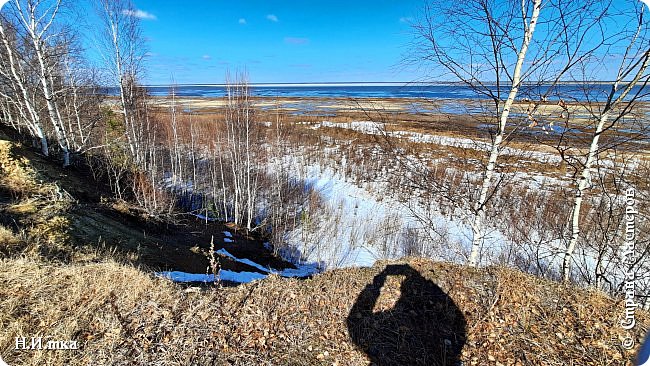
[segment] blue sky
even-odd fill
[[[462,7],[462,0],[259,0],[187,0],[183,1],[157,0],[132,0],[136,9],[132,14],[141,19],[141,26],[147,45],[148,56],[142,81],[148,85],[224,83],[226,73],[246,72],[251,83],[365,82],[402,82],[444,80],[455,80],[441,66],[421,63],[419,69],[402,61],[416,38],[410,23],[419,18],[426,1],[447,1]],[[596,80],[612,80],[622,48],[601,49],[603,62],[591,62],[585,69]],[[636,0],[614,0],[614,12],[626,16],[610,18],[604,25],[607,33],[618,34],[633,17],[642,4]],[[82,2],[80,17],[87,17],[89,27],[97,27],[91,0]],[[92,41],[87,44],[90,60],[98,60]],[[544,42],[543,26],[539,25],[535,37]],[[86,38],[93,39],[91,30]]]
[[[417,74],[401,66],[401,59],[412,36],[408,22],[421,8],[422,0],[401,0],[349,1],[333,0],[299,1],[253,1],[193,0],[178,2],[154,0],[135,1],[144,34],[147,38],[150,55],[145,80],[148,84],[168,84],[173,76],[176,83],[222,83],[227,70],[233,72],[245,70],[252,82],[410,81],[417,78]]]

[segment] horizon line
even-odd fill
[[[466,83],[459,81],[429,81],[425,82],[421,81],[399,82],[371,81],[329,82],[326,81],[322,82],[270,82],[248,83],[249,87],[266,87],[277,86],[284,87],[293,86],[297,87],[304,86],[361,86],[365,85],[390,86],[408,86],[412,85],[423,86],[446,85],[466,85]],[[202,87],[222,87],[244,85],[240,83],[178,83],[176,84],[143,84],[142,86],[147,88],[158,87],[185,87],[189,86]],[[576,85],[588,83],[591,84],[610,84],[615,82],[608,80],[602,80],[598,81],[566,81],[560,82],[560,84],[569,85],[571,84]],[[522,85],[546,84],[542,81],[531,81],[529,82],[523,82]],[[497,83],[493,81],[484,81],[483,83],[488,85]],[[116,86],[106,86],[109,87],[118,87]]]

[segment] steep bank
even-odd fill
[[[212,239],[216,249],[224,248],[237,257],[251,258],[261,265],[279,269],[294,268],[291,264],[273,256],[264,247],[261,238],[249,235],[223,223],[205,222],[190,215],[177,215],[173,221],[151,218],[139,209],[124,202],[113,200],[109,187],[104,183],[95,179],[90,169],[84,166],[62,169],[59,164],[16,142],[16,136],[11,136],[11,131],[0,129],[0,253],[7,257],[25,256],[64,263],[73,263],[112,259],[142,267],[152,271],[173,270],[191,273],[205,273],[209,265],[208,252]],[[219,259],[221,268],[227,270],[256,272],[254,268],[224,257]]]
[[[367,365],[369,357],[387,364],[443,365],[439,356],[446,348],[448,360],[461,360],[467,365],[625,365],[634,355],[620,346],[624,334],[619,324],[622,304],[599,293],[570,288],[502,268],[474,270],[459,266],[414,259],[396,263],[379,263],[372,268],[335,270],[304,281],[275,277],[235,287],[212,290],[186,289],[133,268],[108,261],[94,264],[60,266],[16,259],[0,261],[1,350],[3,359],[11,365],[53,364],[58,365],[112,364],[171,365],[207,364],[266,365]],[[36,351],[14,350],[15,337],[48,336],[55,340],[76,340],[80,347],[75,351]],[[389,273],[372,305],[363,295],[382,274]],[[635,336],[637,342],[648,322],[647,314],[638,312]],[[426,293],[426,286],[441,289],[438,293]],[[438,343],[413,342],[428,339]],[[411,269],[391,272],[395,267]],[[409,280],[414,286],[402,287]]]
[[[562,285],[504,268],[471,269],[467,267],[414,258],[391,262],[379,262],[373,268],[335,270],[303,280],[274,277],[234,287],[184,287],[153,275],[153,270],[176,269],[190,272],[205,271],[205,253],[211,236],[221,243],[229,229],[216,222],[205,227],[189,220],[175,225],[151,221],[132,208],[103,199],[103,188],[92,182],[86,172],[63,169],[5,137],[0,139],[0,330],[0,356],[10,365],[118,365],[122,364],[161,365],[365,365],[369,363],[430,365],[462,363],[469,365],[623,365],[632,360],[635,352],[622,349],[621,342],[626,334],[619,326],[624,304],[597,292]],[[77,350],[15,350],[15,337],[42,337],[47,341],[76,341]],[[234,232],[235,242],[225,249],[239,257],[249,257],[258,243]],[[638,310],[633,338],[639,342],[648,324],[648,314]],[[223,258],[222,267],[231,266],[233,270],[256,270]],[[260,257],[255,262],[279,269],[278,259]]]

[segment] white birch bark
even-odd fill
[[[594,164],[597,159],[599,151],[599,141],[613,113],[637,84],[647,70],[650,58],[650,49],[643,54],[643,59],[634,77],[625,87],[619,96],[615,96],[627,72],[621,69],[613,86],[606,104],[598,118],[586,160],[578,179],[575,191],[572,213],[570,219],[571,237],[564,253],[561,270],[564,282],[570,280],[572,257],[578,242],[581,230],[580,228],[581,210],[585,192],[590,186],[594,168]]]
[[[135,105],[134,87],[137,80],[138,61],[142,58],[137,54],[139,51],[138,20],[125,14],[132,8],[132,4],[126,0],[101,0],[100,8],[103,16],[105,36],[100,42],[106,42],[100,49],[105,62],[112,75],[119,89],[119,98],[120,110],[125,128],[124,135],[130,152],[137,165],[141,164],[143,159],[139,144],[140,131],[136,128]]]
[[[533,36],[541,8],[542,0],[534,0],[531,18],[525,30],[523,42],[519,51],[515,67],[512,78],[512,85],[507,99],[504,104],[499,120],[498,131],[492,143],[489,159],[483,175],[483,180],[479,197],[474,206],[475,212],[475,216],[471,226],[473,235],[471,249],[468,264],[471,266],[477,266],[479,262],[480,251],[482,246],[485,235],[486,204],[494,175],[497,161],[500,154],[500,150],[505,134],[505,130],[510,112],[512,106],[519,90],[521,74],[523,65],[527,51]]]
[[[45,38],[49,36],[47,32],[53,23],[62,3],[58,0],[43,14],[37,14],[38,7],[43,4],[41,1],[29,2],[24,10],[19,0],[15,0],[14,4],[17,10],[19,20],[21,21],[26,30],[34,49],[36,58],[38,62],[38,74],[41,90],[46,103],[48,115],[56,136],[59,145],[63,153],[64,162],[63,167],[70,165],[70,157],[69,144],[65,127],[59,113],[53,86],[50,67],[46,62],[47,55]]]
[[[30,118],[25,120],[33,134],[40,140],[41,150],[42,154],[49,157],[49,146],[48,141],[43,129],[39,114],[38,114],[36,106],[28,91],[27,86],[23,83],[24,71],[20,66],[19,61],[14,54],[13,48],[11,46],[4,27],[0,21],[0,34],[7,53],[9,67],[11,73],[13,86],[20,91],[21,98],[20,99],[22,105],[27,111]]]

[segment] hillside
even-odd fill
[[[212,238],[231,253],[240,257],[252,256],[257,263],[279,269],[292,268],[291,264],[269,255],[259,240],[220,223],[203,222],[190,215],[176,217],[172,222],[149,217],[136,207],[111,199],[113,195],[106,184],[96,181],[88,168],[61,168],[59,163],[46,159],[32,150],[14,142],[19,138],[8,129],[0,130],[0,229],[0,238],[6,237],[0,251],[4,256],[34,255],[38,258],[65,263],[84,262],[109,258],[153,270],[176,270],[203,274],[210,263],[206,254]],[[223,258],[220,263],[222,269],[243,270],[255,270],[243,264]],[[224,243],[224,237],[230,230],[236,239],[237,245]]]
[[[635,354],[620,347],[624,334],[619,324],[624,304],[595,291],[580,289],[541,279],[505,268],[493,267],[478,269],[414,258],[378,263],[371,268],[334,270],[305,279],[289,279],[272,275],[267,279],[237,286],[182,286],[154,276],[153,271],[168,269],[204,274],[208,263],[205,255],[211,238],[222,239],[228,228],[215,222],[206,225],[190,218],[171,224],[149,219],[136,209],[103,199],[104,187],[81,169],[70,168],[64,171],[6,136],[0,136],[0,329],[0,355],[10,365],[132,365],[366,365],[372,362],[382,365],[452,365],[461,362],[465,365],[620,365],[630,362]],[[238,242],[227,247],[227,251],[277,269],[292,266],[264,252],[259,239],[233,232]],[[79,350],[14,350],[16,336],[78,341]],[[649,322],[648,314],[638,311],[635,337],[638,344]],[[221,258],[222,269],[251,270],[244,264]]]

